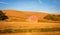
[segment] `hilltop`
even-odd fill
[[[22,11],[12,10],[2,10],[4,14],[5,12],[5,15],[9,16],[8,17],[8,21],[24,21],[30,16],[34,15],[38,17],[38,21],[41,22],[39,21],[46,22],[50,22],[47,20],[43,18],[48,15],[48,13],[38,12],[32,12],[28,11],[30,12],[26,11]],[[60,14],[49,14],[52,15],[60,15]],[[52,21],[51,20],[51,22],[52,22]]]

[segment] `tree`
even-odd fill
[[[0,20],[5,20],[9,18],[4,14],[6,13],[3,13],[0,9]]]

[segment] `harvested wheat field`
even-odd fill
[[[47,23],[41,22],[37,23],[27,22],[0,22],[0,29],[5,29],[5,28],[9,29],[8,28],[18,29],[22,28],[20,29],[26,29],[39,28],[60,28],[60,23]],[[37,31],[38,32],[22,32],[18,33],[20,32],[16,33],[0,33],[0,35],[60,35],[60,31],[54,31],[50,32],[52,31],[45,32],[41,32]]]
[[[16,28],[60,28],[60,23],[51,23],[41,22],[37,23],[29,22],[0,22],[0,29],[9,28],[7,27]]]
[[[5,15],[3,14],[4,16],[3,17],[1,16],[2,18],[0,18],[2,20],[0,21],[0,35],[60,35],[60,14],[47,14],[47,13],[42,13],[42,12],[28,12],[28,11],[25,12],[25,11],[16,11],[16,10],[1,10],[0,12],[2,13],[2,12],[5,13]],[[4,17],[6,17],[6,20],[4,20],[5,19]],[[1,14],[2,15],[2,14]],[[5,16],[6,15],[6,16]],[[4,20],[4,21],[3,21]]]

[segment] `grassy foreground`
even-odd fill
[[[58,32],[59,31],[60,33],[60,23],[45,23],[43,22],[37,23],[25,22],[0,22],[0,33],[20,33],[33,32],[53,32],[57,31]]]
[[[0,30],[0,33],[16,33],[21,32],[19,33],[26,32],[51,32],[60,31],[60,28],[38,28],[40,29],[36,28],[32,28],[34,29],[8,29]]]

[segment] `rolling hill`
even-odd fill
[[[26,20],[29,16],[33,16],[34,15],[38,17],[38,21],[41,22],[39,21],[44,22],[49,22],[48,20],[44,19],[44,17],[48,15],[48,13],[38,12],[32,12],[28,11],[30,12],[26,11],[22,11],[12,10],[2,10],[8,17],[9,18],[8,21],[26,21]],[[49,14],[52,15],[60,15],[60,14]],[[50,23],[51,22],[53,21],[50,21]]]
[[[10,10],[2,10],[9,18],[9,20],[19,20],[17,21],[22,20],[24,20],[28,18],[30,16],[34,15],[37,16],[40,20],[44,19],[42,18],[47,15],[46,13],[42,13],[36,12],[28,12],[22,11]]]
[[[60,23],[54,23],[54,22],[56,22],[56,21],[53,21],[53,23],[49,23],[49,22],[52,22],[52,21],[44,19],[45,16],[47,16],[48,14],[47,13],[42,13],[42,12],[27,12],[27,11],[16,11],[16,10],[2,10],[2,12],[4,12],[6,16],[8,16],[8,19],[5,21],[0,22],[0,32],[1,30],[5,32],[12,31],[14,32],[15,29],[18,29],[19,32],[19,29],[27,29],[28,30],[28,29],[33,29],[34,28],[34,29],[40,29],[40,28],[60,28]],[[60,34],[60,31],[57,31],[55,32],[53,31],[53,32],[36,32],[35,34],[34,32],[29,33],[29,32],[24,32],[28,35],[32,34],[32,35],[40,35],[40,33],[43,33],[41,35],[45,35],[46,33],[47,35],[59,35]],[[30,16],[34,15],[38,17],[38,20],[40,22],[34,23],[34,22],[26,22],[26,19]],[[20,35],[20,33],[19,34],[18,33],[16,34],[16,33],[13,33],[11,34],[11,33],[6,33],[6,34],[0,33],[0,35]],[[56,15],[56,16],[60,16],[59,14],[49,14],[49,15],[53,15],[53,16]],[[26,35],[23,33],[23,34],[21,33],[22,35]],[[8,30],[6,30],[7,28]],[[54,18],[55,18],[55,17]],[[7,22],[6,21],[7,21]],[[13,30],[12,30],[13,29]],[[27,33],[28,33],[28,34]],[[43,34],[44,33],[44,34]]]

